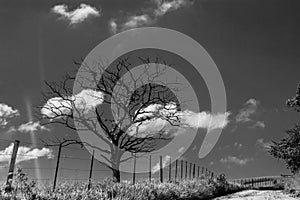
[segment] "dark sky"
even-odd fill
[[[214,60],[222,76],[226,88],[228,111],[232,113],[229,118],[230,122],[224,130],[216,146],[208,156],[201,160],[197,157],[200,144],[195,143],[184,156],[189,160],[208,167],[217,172],[223,172],[230,177],[243,177],[273,175],[289,173],[285,168],[284,163],[269,156],[260,146],[272,140],[277,140],[285,136],[284,131],[300,120],[298,115],[286,108],[285,101],[294,95],[297,84],[300,83],[300,38],[299,16],[300,2],[296,0],[197,0],[187,6],[172,10],[157,18],[150,23],[139,25],[163,27],[179,31],[191,37],[202,45]],[[29,134],[21,133],[7,133],[10,127],[26,123],[29,119],[26,104],[29,101],[33,109],[42,102],[41,92],[45,90],[44,80],[51,81],[57,81],[67,72],[74,69],[73,61],[78,61],[83,58],[98,44],[112,35],[109,24],[110,20],[116,20],[119,27],[133,16],[138,16],[151,11],[154,7],[154,1],[131,0],[65,1],[28,0],[30,1],[2,0],[0,6],[0,103],[5,103],[20,111],[20,116],[0,130],[1,138],[7,140],[20,139],[24,141],[31,141]],[[82,22],[71,26],[67,19],[59,19],[59,14],[55,14],[50,10],[56,5],[67,4],[69,11],[77,9],[82,2],[102,11],[99,17],[90,17]],[[245,122],[237,122],[236,117],[242,109],[247,110],[246,102],[250,99],[255,100],[254,112],[248,117],[252,120]],[[44,131],[38,131],[34,134],[37,139],[49,137],[49,134],[72,134],[71,131],[58,126],[52,126],[50,132]],[[81,151],[77,153],[71,149],[65,149],[65,154],[69,156],[79,156],[88,160],[90,155]],[[55,158],[51,160],[39,158],[41,167],[54,166]],[[35,160],[20,162],[21,166],[30,168],[35,166]],[[41,171],[43,178],[52,177],[52,171]],[[0,142],[1,151],[7,148],[10,142]],[[72,168],[73,162],[65,160],[63,165],[67,168]],[[7,169],[3,167],[0,171],[1,177],[6,174]],[[203,105],[203,109],[209,109],[208,105]],[[61,176],[68,177],[63,172]],[[55,156],[56,149],[52,148]],[[256,122],[261,122],[260,127]],[[103,169],[98,166],[99,171]]]

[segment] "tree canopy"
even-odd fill
[[[269,153],[276,158],[284,160],[288,169],[294,174],[298,172],[300,169],[300,123],[297,123],[294,127],[286,131],[287,135],[288,136],[282,139],[278,142],[273,141],[271,145],[270,146]],[[296,95],[293,97],[287,100],[286,105],[287,103],[287,106],[293,109],[297,112],[300,113],[300,84],[299,84],[296,91]]]

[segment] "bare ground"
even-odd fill
[[[299,200],[299,198],[295,197],[290,196],[292,195],[286,194],[282,191],[278,190],[246,190],[244,191],[238,192],[233,194],[221,197],[216,198],[213,200],[278,200]]]

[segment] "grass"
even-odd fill
[[[58,186],[55,192],[52,192],[51,186],[38,186],[23,173],[21,169],[18,169],[15,178],[13,187],[9,192],[5,192],[3,188],[0,195],[0,199],[7,200],[9,199],[18,200],[24,199],[29,200],[96,200],[100,199],[129,200],[162,200],[166,199],[179,200],[184,200],[209,199],[243,190],[244,188],[237,184],[228,183],[225,176],[223,174],[216,178],[212,178],[202,177],[197,179],[179,182],[171,182],[161,183],[155,180],[149,181],[141,181],[134,185],[129,182],[114,183],[111,179],[106,179],[102,182],[93,183],[91,189],[87,191],[87,184],[82,182],[70,183],[67,182]]]

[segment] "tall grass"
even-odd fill
[[[52,192],[52,189],[50,185],[38,186],[33,181],[29,180],[22,170],[18,169],[14,183],[13,188],[10,192],[1,191],[0,199],[6,200],[10,199],[19,200],[23,199],[30,200],[97,200],[101,199],[128,200],[147,200],[182,199],[186,200],[191,199],[208,199],[242,190],[241,186],[237,184],[228,183],[225,176],[223,174],[215,178],[201,177],[197,179],[177,182],[171,182],[161,183],[155,180],[149,181],[139,181],[137,184],[133,185],[129,182],[125,181],[120,183],[116,183],[111,179],[106,179],[102,182],[93,182],[90,190],[87,190],[87,183],[81,182],[76,182],[72,183],[66,182],[62,184],[59,184],[55,192]]]

